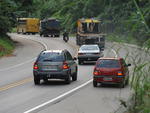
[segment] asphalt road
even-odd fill
[[[16,49],[11,57],[1,58],[0,61],[0,78],[1,76],[0,83],[0,113],[23,113],[23,112],[27,113],[32,112],[47,113],[104,113],[110,113],[115,111],[119,108],[120,104],[119,99],[127,100],[131,93],[129,86],[124,87],[126,88],[121,89],[115,86],[109,86],[94,88],[92,85],[92,75],[94,64],[90,63],[83,65],[78,66],[78,79],[76,82],[72,82],[70,85],[66,85],[63,81],[50,81],[47,83],[43,82],[40,86],[35,86],[33,82],[32,66],[37,56],[44,48],[51,49],[66,49],[71,52],[72,56],[76,56],[76,52],[78,48],[75,44],[75,39],[71,37],[70,42],[66,43],[60,38],[47,38],[49,37],[42,38],[38,35],[23,35],[11,34],[13,39],[18,42]],[[116,57],[118,56],[125,57],[129,52],[132,57],[135,53],[135,49],[132,47],[127,47],[117,44],[107,43],[104,53],[105,57]],[[127,61],[131,61],[128,58]],[[130,70],[132,71],[132,66]],[[134,54],[131,53],[134,51]]]

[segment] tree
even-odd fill
[[[6,33],[10,31],[11,28],[14,24],[15,20],[13,12],[16,10],[16,5],[14,1],[10,0],[1,0],[0,3],[0,10],[1,8],[0,13],[0,21],[1,19],[0,24],[0,29],[1,33],[0,31],[0,36],[6,36]]]

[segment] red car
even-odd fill
[[[131,66],[131,64],[126,64],[124,59],[122,58],[99,58],[96,63],[93,74],[93,86],[96,87],[97,87],[98,83],[105,84],[117,84],[121,87],[123,88],[127,83],[128,85],[129,75],[128,66]]]

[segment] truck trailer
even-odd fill
[[[59,20],[51,18],[46,19],[42,20],[41,19],[40,26],[40,36],[49,37],[47,36],[55,37],[59,37],[60,35],[60,24]]]
[[[31,34],[39,33],[39,29],[40,19],[36,18],[17,18],[17,33],[20,34],[18,33],[28,34],[33,33]]]

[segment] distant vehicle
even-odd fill
[[[100,29],[101,25],[101,21],[96,19],[79,19],[77,22],[77,28],[76,43],[77,45],[90,44],[96,44],[101,48],[99,49],[104,49],[105,45],[105,34],[103,34],[101,28]]]
[[[55,37],[59,37],[60,35],[60,24],[59,20],[51,18],[46,19],[42,20],[41,19],[40,26],[40,36],[49,37],[47,36]]]
[[[38,84],[40,84],[40,80],[43,79],[44,81],[48,81],[48,79],[64,79],[67,84],[70,84],[72,78],[73,81],[76,81],[77,79],[77,74],[78,68],[76,62],[73,60],[76,60],[76,58],[72,58],[71,54],[66,50],[48,50],[41,52],[36,61],[34,64],[33,69],[34,81],[35,85]]]
[[[96,87],[97,87],[98,83],[105,84],[117,84],[121,87],[124,88],[124,86],[128,84],[129,78],[129,73],[128,66],[131,66],[131,64],[126,64],[124,59],[122,58],[99,58],[97,62],[96,63],[93,74],[93,86]]]
[[[40,20],[37,18],[18,18],[17,21],[17,31],[18,35],[20,33],[27,34],[31,34],[29,33],[34,34],[39,32],[39,28]]]
[[[98,45],[82,45],[79,49],[78,54],[77,58],[78,56],[78,64],[81,64],[85,61],[97,61],[98,58],[103,57],[103,52],[100,51],[102,50],[100,50]]]
[[[69,34],[66,30],[63,34],[63,40],[66,42],[70,41],[69,40]]]

